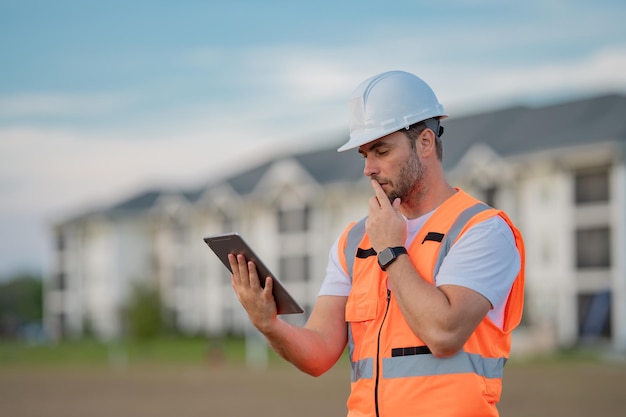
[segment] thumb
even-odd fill
[[[400,210],[401,200],[400,198],[395,198],[392,204],[392,208],[396,211],[398,211]]]

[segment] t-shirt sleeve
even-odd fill
[[[338,253],[339,239],[337,239],[330,249],[328,263],[324,280],[319,291],[318,296],[324,295],[343,296],[348,296],[351,289],[351,281],[349,277],[345,272],[340,262]]]
[[[515,244],[515,240],[512,230],[503,218],[498,215],[476,225],[467,230],[451,248],[447,256],[445,257],[435,281],[437,286],[450,284],[469,288],[481,294],[488,299],[494,309],[499,310],[507,298],[513,283],[520,270],[521,262],[519,252]]]

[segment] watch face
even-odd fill
[[[379,262],[384,266],[386,266],[394,257],[394,255],[391,249],[392,248],[385,248],[379,255]]]
[[[378,261],[379,265],[383,271],[393,262],[397,259],[397,257],[403,254],[407,254],[408,253],[405,247],[389,247],[381,251],[378,255]]]
[[[394,253],[391,248],[387,248],[385,249],[379,253],[378,258],[378,262],[382,269],[384,270],[387,265],[395,258]]]

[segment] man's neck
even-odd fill
[[[404,216],[408,219],[414,219],[430,212],[441,205],[445,201],[456,193],[456,190],[445,181],[440,186],[429,189],[425,189],[420,192],[415,194],[411,199],[401,204],[401,210]]]

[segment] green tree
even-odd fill
[[[41,323],[43,314],[42,297],[42,281],[40,277],[28,274],[20,274],[4,282],[0,283],[0,337],[16,337],[21,325],[29,323]]]
[[[162,335],[165,327],[164,324],[162,304],[159,292],[152,286],[144,284],[135,284],[133,288],[130,299],[123,311],[123,316],[127,335],[134,340],[145,341],[152,340]]]

